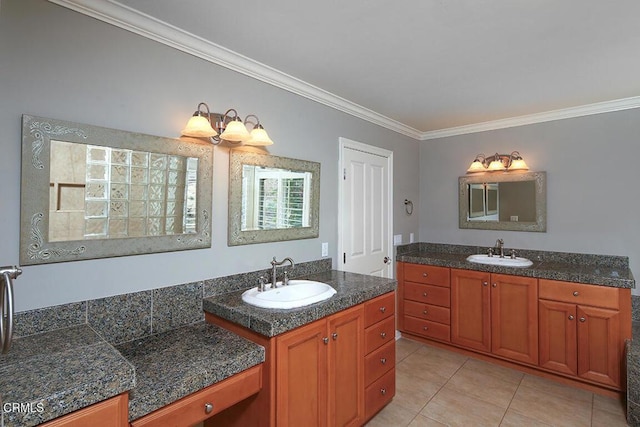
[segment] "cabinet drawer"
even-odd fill
[[[395,370],[394,368],[365,389],[365,419],[369,419],[389,402],[391,401],[395,394]]]
[[[365,354],[369,353],[383,345],[395,339],[395,317],[390,317],[371,326],[365,330]]]
[[[404,327],[406,331],[417,335],[449,342],[450,340],[450,326],[448,325],[421,319],[409,316],[404,316]]]
[[[619,290],[616,288],[594,285],[581,284],[577,283],[540,279],[539,282],[539,298],[566,302],[571,303],[589,305],[599,307],[615,309],[619,309]]]
[[[449,268],[417,264],[408,264],[404,264],[404,280],[420,283],[449,287],[450,283]]]
[[[404,296],[405,300],[409,300],[446,307],[450,307],[450,289],[438,286],[415,284],[417,283],[410,283],[404,282]]]
[[[392,293],[385,294],[369,301],[365,303],[365,327],[368,327],[387,317],[395,315],[395,292],[390,292]]]
[[[391,341],[369,354],[365,358],[365,385],[368,385],[380,377],[395,366],[395,341]]]
[[[130,427],[160,427],[170,425],[192,425],[200,422],[210,417],[258,392],[262,387],[262,363],[230,377],[219,383],[214,384],[132,422]],[[205,411],[207,403],[212,405],[210,412]]]
[[[450,309],[445,307],[438,306],[410,301],[404,301],[404,314],[415,317],[445,324],[450,324]]]
[[[100,402],[53,420],[41,425],[41,427],[81,427],[85,426],[100,427],[128,427],[128,394],[124,393],[114,397]]]

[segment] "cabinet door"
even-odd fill
[[[619,311],[586,306],[577,306],[578,328],[578,375],[583,378],[618,387],[620,386],[621,355],[620,336],[620,316]]]
[[[539,300],[539,344],[540,366],[560,372],[572,375],[577,375],[577,334],[576,324],[578,321],[576,317],[576,306],[573,304],[544,300]]]
[[[537,365],[538,361],[538,292],[537,279],[524,277],[498,274],[491,274],[491,330],[492,353],[514,360]]]
[[[328,370],[327,361],[328,343],[326,319],[312,323],[278,337],[276,343],[277,364],[276,383],[276,424],[281,427],[314,426],[326,426],[327,414],[327,402]]]
[[[491,352],[490,298],[490,289],[489,285],[490,277],[489,273],[465,270],[451,269],[451,342],[462,346],[487,352]]]
[[[329,426],[357,426],[363,423],[364,411],[364,321],[362,305],[339,313],[329,318],[329,329],[330,341],[328,346],[329,352]]]
[[[42,427],[83,427],[87,426],[102,427],[124,427],[128,426],[128,393],[122,394],[56,419],[42,425]]]

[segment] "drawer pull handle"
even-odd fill
[[[422,296],[423,294],[423,297],[427,297],[427,292],[423,292]]]
[[[381,332],[380,335],[382,339],[386,338],[386,332]]]
[[[426,315],[428,314],[428,312],[425,308],[425,310],[423,310],[423,314]]]
[[[381,313],[385,313],[386,309],[386,307],[384,306],[380,307],[379,309]]]
[[[384,364],[382,365],[386,364],[387,359],[385,358],[381,358],[380,360],[381,364]]]
[[[579,297],[579,292],[578,291],[574,291],[573,294],[573,296],[577,297],[578,295]]]
[[[426,327],[425,325],[423,328],[424,331],[427,331],[428,329],[427,325]]]
[[[568,318],[570,320],[574,320],[574,316],[573,315],[569,315]]]
[[[204,406],[205,412],[206,414],[210,414],[213,410],[213,404],[209,403],[206,403]]]
[[[385,388],[381,388],[380,391],[381,395],[386,395],[386,390]]]
[[[422,274],[423,277],[427,277],[428,275],[428,273],[424,272]]]
[[[337,333],[333,333],[332,336],[333,340],[337,340],[338,336],[338,335]]]
[[[581,317],[579,320],[584,323],[586,320],[586,318],[585,317]]]

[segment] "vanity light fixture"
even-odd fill
[[[513,151],[510,155],[497,153],[492,156],[487,157],[483,154],[478,154],[470,166],[467,170],[468,173],[503,171],[512,171],[519,170],[524,171],[529,169],[519,152]]]
[[[265,146],[272,145],[273,141],[269,137],[261,124],[259,118],[255,115],[249,114],[243,122],[235,109],[229,109],[224,114],[216,113],[211,113],[207,104],[203,102],[198,104],[197,110],[189,120],[185,128],[181,131],[181,135],[198,138],[210,138],[211,142],[216,145],[220,144],[223,140],[235,144],[240,144],[256,146]],[[247,129],[248,124],[253,126],[251,133]],[[215,123],[215,129],[211,126]],[[213,117],[216,121],[211,121]]]

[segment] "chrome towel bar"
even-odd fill
[[[13,331],[13,316],[14,312],[13,301],[13,279],[16,279],[22,272],[21,268],[14,266],[7,266],[5,267],[0,267],[0,344],[2,353],[7,353],[11,346]]]

